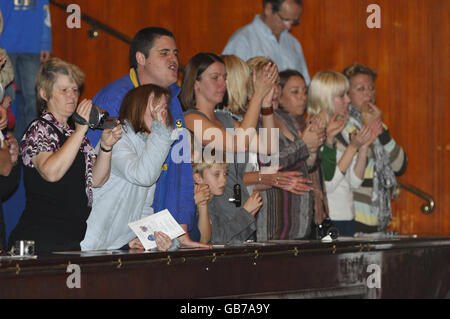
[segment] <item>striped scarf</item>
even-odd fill
[[[371,196],[372,205],[371,206],[371,211],[374,216],[377,216],[379,221],[378,226],[378,230],[381,231],[385,229],[389,226],[392,217],[391,204],[391,192],[397,185],[396,177],[390,163],[389,155],[385,151],[383,146],[377,138],[371,146],[374,156],[374,167],[373,186]],[[352,105],[350,105],[349,112],[349,122],[359,129],[362,127],[361,112]]]

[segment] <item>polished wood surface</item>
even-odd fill
[[[366,239],[352,240],[343,239],[330,243],[321,243],[317,241],[281,241],[256,245],[248,245],[212,249],[192,249],[166,253],[156,252],[135,254],[127,253],[94,256],[64,255],[39,256],[36,260],[0,260],[0,298],[225,298],[337,298],[442,298],[450,296],[450,284],[449,262],[450,258],[450,237],[444,238],[370,240]],[[66,283],[74,283],[72,270],[66,271],[71,264],[79,266],[79,289]]]
[[[378,71],[379,76],[376,82],[377,103],[383,112],[383,118],[397,142],[402,145],[408,156],[408,169],[400,180],[418,187],[436,199],[436,209],[429,217],[419,210],[424,201],[405,191],[393,203],[393,220],[390,228],[405,234],[434,235],[450,235],[450,168],[449,89],[449,24],[450,0],[304,0],[304,10],[300,26],[293,28],[292,32],[302,44],[311,76],[320,70],[329,69],[340,71],[346,66],[356,61],[367,64]],[[256,13],[261,13],[262,0],[164,0],[158,1],[126,0],[58,0],[65,4],[78,3],[82,12],[93,17],[131,37],[141,28],[151,25],[167,27],[174,32],[180,52],[180,62],[185,65],[190,57],[201,51],[220,53],[231,35],[240,27],[252,21]],[[86,36],[90,26],[83,23],[81,29],[68,29],[65,24],[69,14],[51,6],[55,55],[78,65],[86,72],[87,77],[84,97],[91,97],[106,84],[128,72],[128,45],[103,33],[94,41]],[[377,3],[381,10],[381,29],[369,29],[365,23],[368,18],[367,5]]]

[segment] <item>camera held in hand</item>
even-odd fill
[[[229,199],[229,201],[234,203],[236,207],[240,207],[241,205],[241,188],[240,184],[235,184],[233,188],[233,197]]]
[[[316,225],[316,239],[320,240],[325,237],[329,235],[333,240],[337,239],[339,235],[339,230],[335,227],[333,225],[331,219],[327,218],[325,218],[322,222],[321,224]]]
[[[92,104],[91,112],[90,113],[89,122],[88,122],[76,112],[72,115],[72,119],[78,124],[87,125],[92,129],[106,129],[113,128],[117,126],[118,118],[116,117],[110,117],[108,112],[96,105]]]

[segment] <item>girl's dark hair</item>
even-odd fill
[[[122,102],[119,114],[119,119],[122,123],[126,120],[136,133],[140,132],[145,133],[150,133],[150,128],[147,127],[144,121],[144,115],[147,108],[149,98],[153,93],[154,97],[154,103],[158,103],[164,95],[168,104],[169,103],[171,95],[169,90],[153,84],[146,84],[133,89],[127,93]],[[167,109],[167,126],[173,126],[173,121],[169,106]]]
[[[280,85],[282,89],[283,89],[285,85],[288,81],[290,77],[294,76],[298,76],[304,80],[306,84],[306,82],[304,76],[298,71],[296,70],[288,69],[281,72],[279,72]]]
[[[179,96],[180,101],[185,110],[191,109],[195,109],[196,102],[195,99],[195,81],[200,80],[202,73],[211,65],[216,62],[219,62],[225,65],[224,61],[220,57],[215,54],[211,53],[199,53],[191,58],[185,68],[184,71],[182,83],[182,89]]]

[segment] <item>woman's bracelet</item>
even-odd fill
[[[262,115],[264,115],[264,116],[273,114],[274,110],[273,111],[273,106],[269,106],[271,107],[262,107],[261,110]]]
[[[108,150],[109,149],[105,149],[104,146],[103,148],[100,142],[100,148],[103,152],[108,153],[112,151],[112,147]]]

